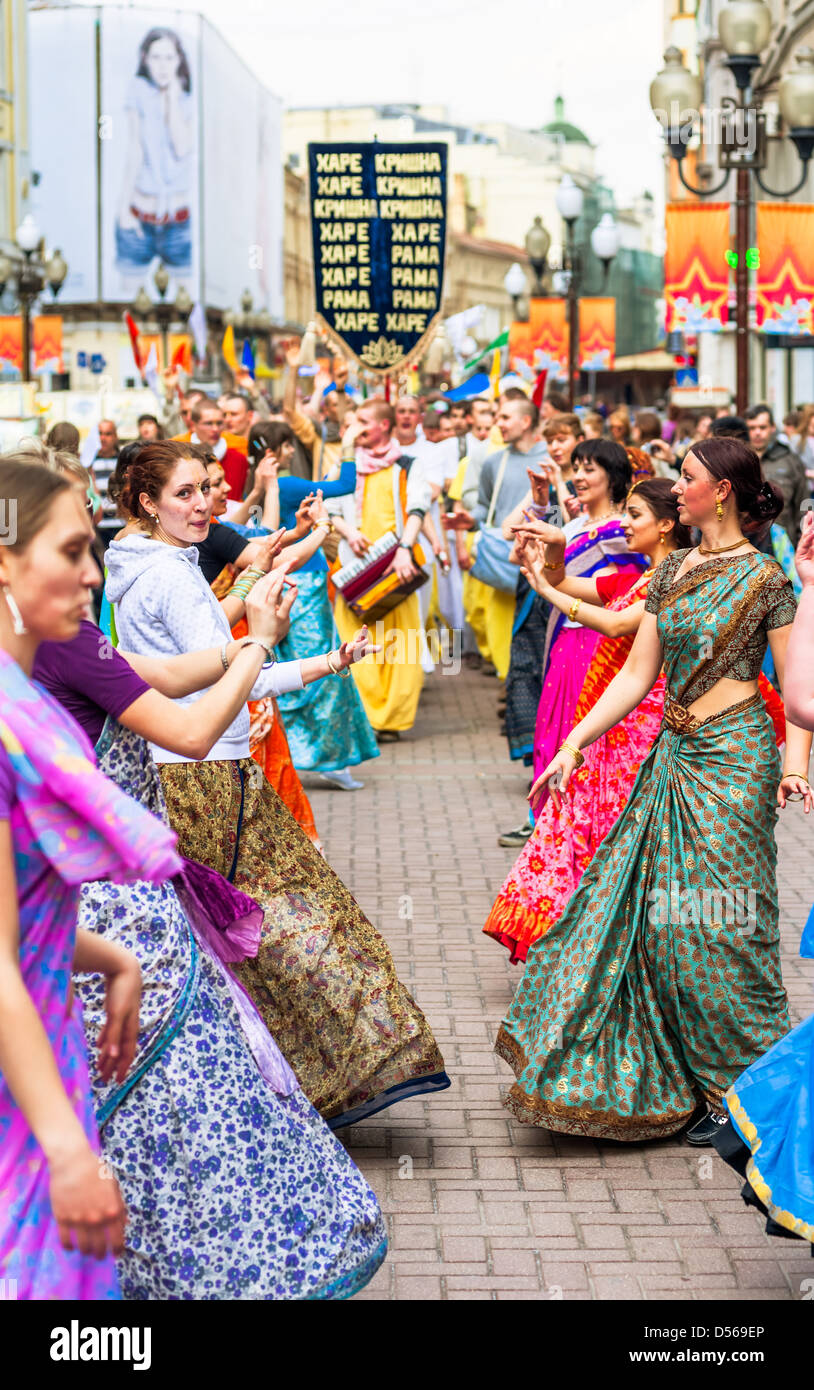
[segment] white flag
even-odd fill
[[[199,300],[194,306],[189,316],[188,326],[194,338],[196,356],[200,362],[205,359],[207,354],[207,329],[205,312],[202,304]]]
[[[156,348],[156,343],[151,344],[148,357],[143,369],[143,373],[145,381],[154,394],[159,395],[159,383],[158,362]]]

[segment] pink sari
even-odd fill
[[[664,701],[664,678],[662,674],[640,705],[623,721],[584,750],[585,764],[573,775],[558,809],[551,797],[547,797],[532,834],[502,888],[483,930],[508,948],[513,962],[525,961],[529,948],[558,920],[587,867],[626,804],[639,769],[661,726]],[[611,638],[597,636],[596,653],[571,713],[575,723],[585,716],[626,660],[634,637]],[[647,586],[630,571],[600,582],[607,609],[618,612],[646,597]]]
[[[545,676],[537,715],[534,743],[533,771],[535,780],[549,763],[573,726],[573,715],[587,672],[600,640],[600,635],[586,628],[565,626],[564,614],[554,610],[549,622],[543,665]],[[572,578],[589,578],[601,570],[631,567],[631,577],[645,568],[642,557],[627,550],[619,518],[613,517],[594,527],[588,518],[580,518],[581,528],[569,537],[565,552],[565,572]],[[566,525],[567,536],[573,523]]]
[[[161,882],[182,868],[174,849],[175,835],[96,770],[91,746],[71,717],[0,650],[0,772],[11,787],[10,821],[17,884],[20,937],[19,959],[23,979],[48,1036],[65,1090],[94,1150],[99,1148],[90,1090],[81,1008],[69,993],[81,883],[106,878],[121,882],[137,879]],[[0,1276],[7,1298],[46,1300],[113,1299],[119,1296],[113,1257],[98,1260],[62,1248],[49,1197],[49,1172],[45,1156],[0,1075]]]

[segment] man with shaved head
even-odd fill
[[[108,483],[116,463],[120,448],[116,424],[112,419],[104,418],[99,421],[97,428],[99,442],[97,451],[91,464],[91,472],[102,503],[102,516],[97,529],[106,546],[123,524],[118,517],[115,504],[108,498]]]

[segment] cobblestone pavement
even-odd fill
[[[453,1087],[428,1101],[405,1102],[342,1135],[378,1195],[389,1224],[390,1256],[361,1299],[576,1299],[799,1300],[814,1273],[809,1244],[768,1238],[760,1215],[742,1205],[737,1177],[713,1152],[691,1150],[680,1139],[627,1145],[561,1136],[516,1124],[500,1103],[511,1073],[492,1051],[493,1038],[521,973],[501,947],[481,934],[482,925],[516,852],[497,847],[496,834],[522,821],[528,774],[509,761],[496,715],[498,681],[465,671],[458,675],[436,673],[425,686],[416,728],[362,770],[365,789],[351,794],[330,790],[305,777],[327,856],[391,946],[400,975],[426,1011],[444,1054]],[[812,1011],[813,966],[797,957],[800,933],[814,895],[813,829],[797,804],[785,813],[779,835],[783,967],[795,1022]]]

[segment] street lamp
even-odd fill
[[[620,231],[612,214],[608,212],[603,215],[599,223],[593,230],[591,234],[591,246],[594,254],[603,266],[603,290],[606,285],[611,264],[619,252],[621,239]]]
[[[24,217],[15,234],[16,246],[21,254],[18,262],[0,253],[0,296],[14,280],[16,296],[20,304],[22,324],[22,382],[30,381],[31,339],[31,312],[34,302],[42,293],[47,282],[55,300],[69,271],[67,264],[59,249],[46,259],[41,232],[30,212]]]
[[[766,116],[761,101],[752,93],[752,79],[771,34],[771,13],[765,0],[727,0],[719,15],[719,34],[737,90],[737,98],[724,97],[721,104],[726,114],[721,129],[718,161],[724,177],[713,187],[697,187],[684,174],[683,164],[700,110],[703,90],[701,80],[685,68],[680,51],[674,47],[665,52],[665,66],[650,85],[650,104],[664,131],[670,156],[676,161],[680,181],[696,197],[713,197],[723,190],[733,169],[736,173],[736,409],[742,415],[749,403],[749,276],[747,254],[750,242],[752,207],[751,175],[768,196],[787,199],[804,187],[814,147],[814,51],[802,48],[797,56],[797,70],[786,74],[779,87],[780,110],[803,166],[797,183],[783,193],[767,186],[761,174],[766,165]]]
[[[567,243],[562,270],[567,276],[567,292],[569,335],[568,366],[568,385],[567,389],[569,408],[573,412],[575,401],[575,381],[577,372],[579,319],[578,282],[580,271],[576,246],[576,224],[582,213],[584,205],[584,193],[570,176],[565,174],[557,190],[556,205],[566,225],[567,233]]]
[[[160,262],[153,277],[153,282],[159,298],[157,302],[152,302],[142,285],[132,305],[136,316],[145,321],[151,317],[157,321],[162,340],[164,367],[169,366],[169,349],[168,336],[173,319],[185,324],[193,307],[191,297],[183,284],[179,286],[173,303],[167,303],[166,297],[170,281],[170,274],[163,262]]]
[[[542,219],[538,214],[534,219],[533,225],[526,234],[525,241],[525,247],[534,276],[534,281],[532,289],[532,296],[536,298],[543,297],[545,293],[543,278],[546,268],[546,263],[551,245],[551,237],[548,231],[542,223]]]
[[[510,267],[503,279],[503,286],[508,296],[513,300],[514,318],[517,322],[521,316],[521,298],[527,290],[527,283],[526,276],[521,265],[515,261]]]

